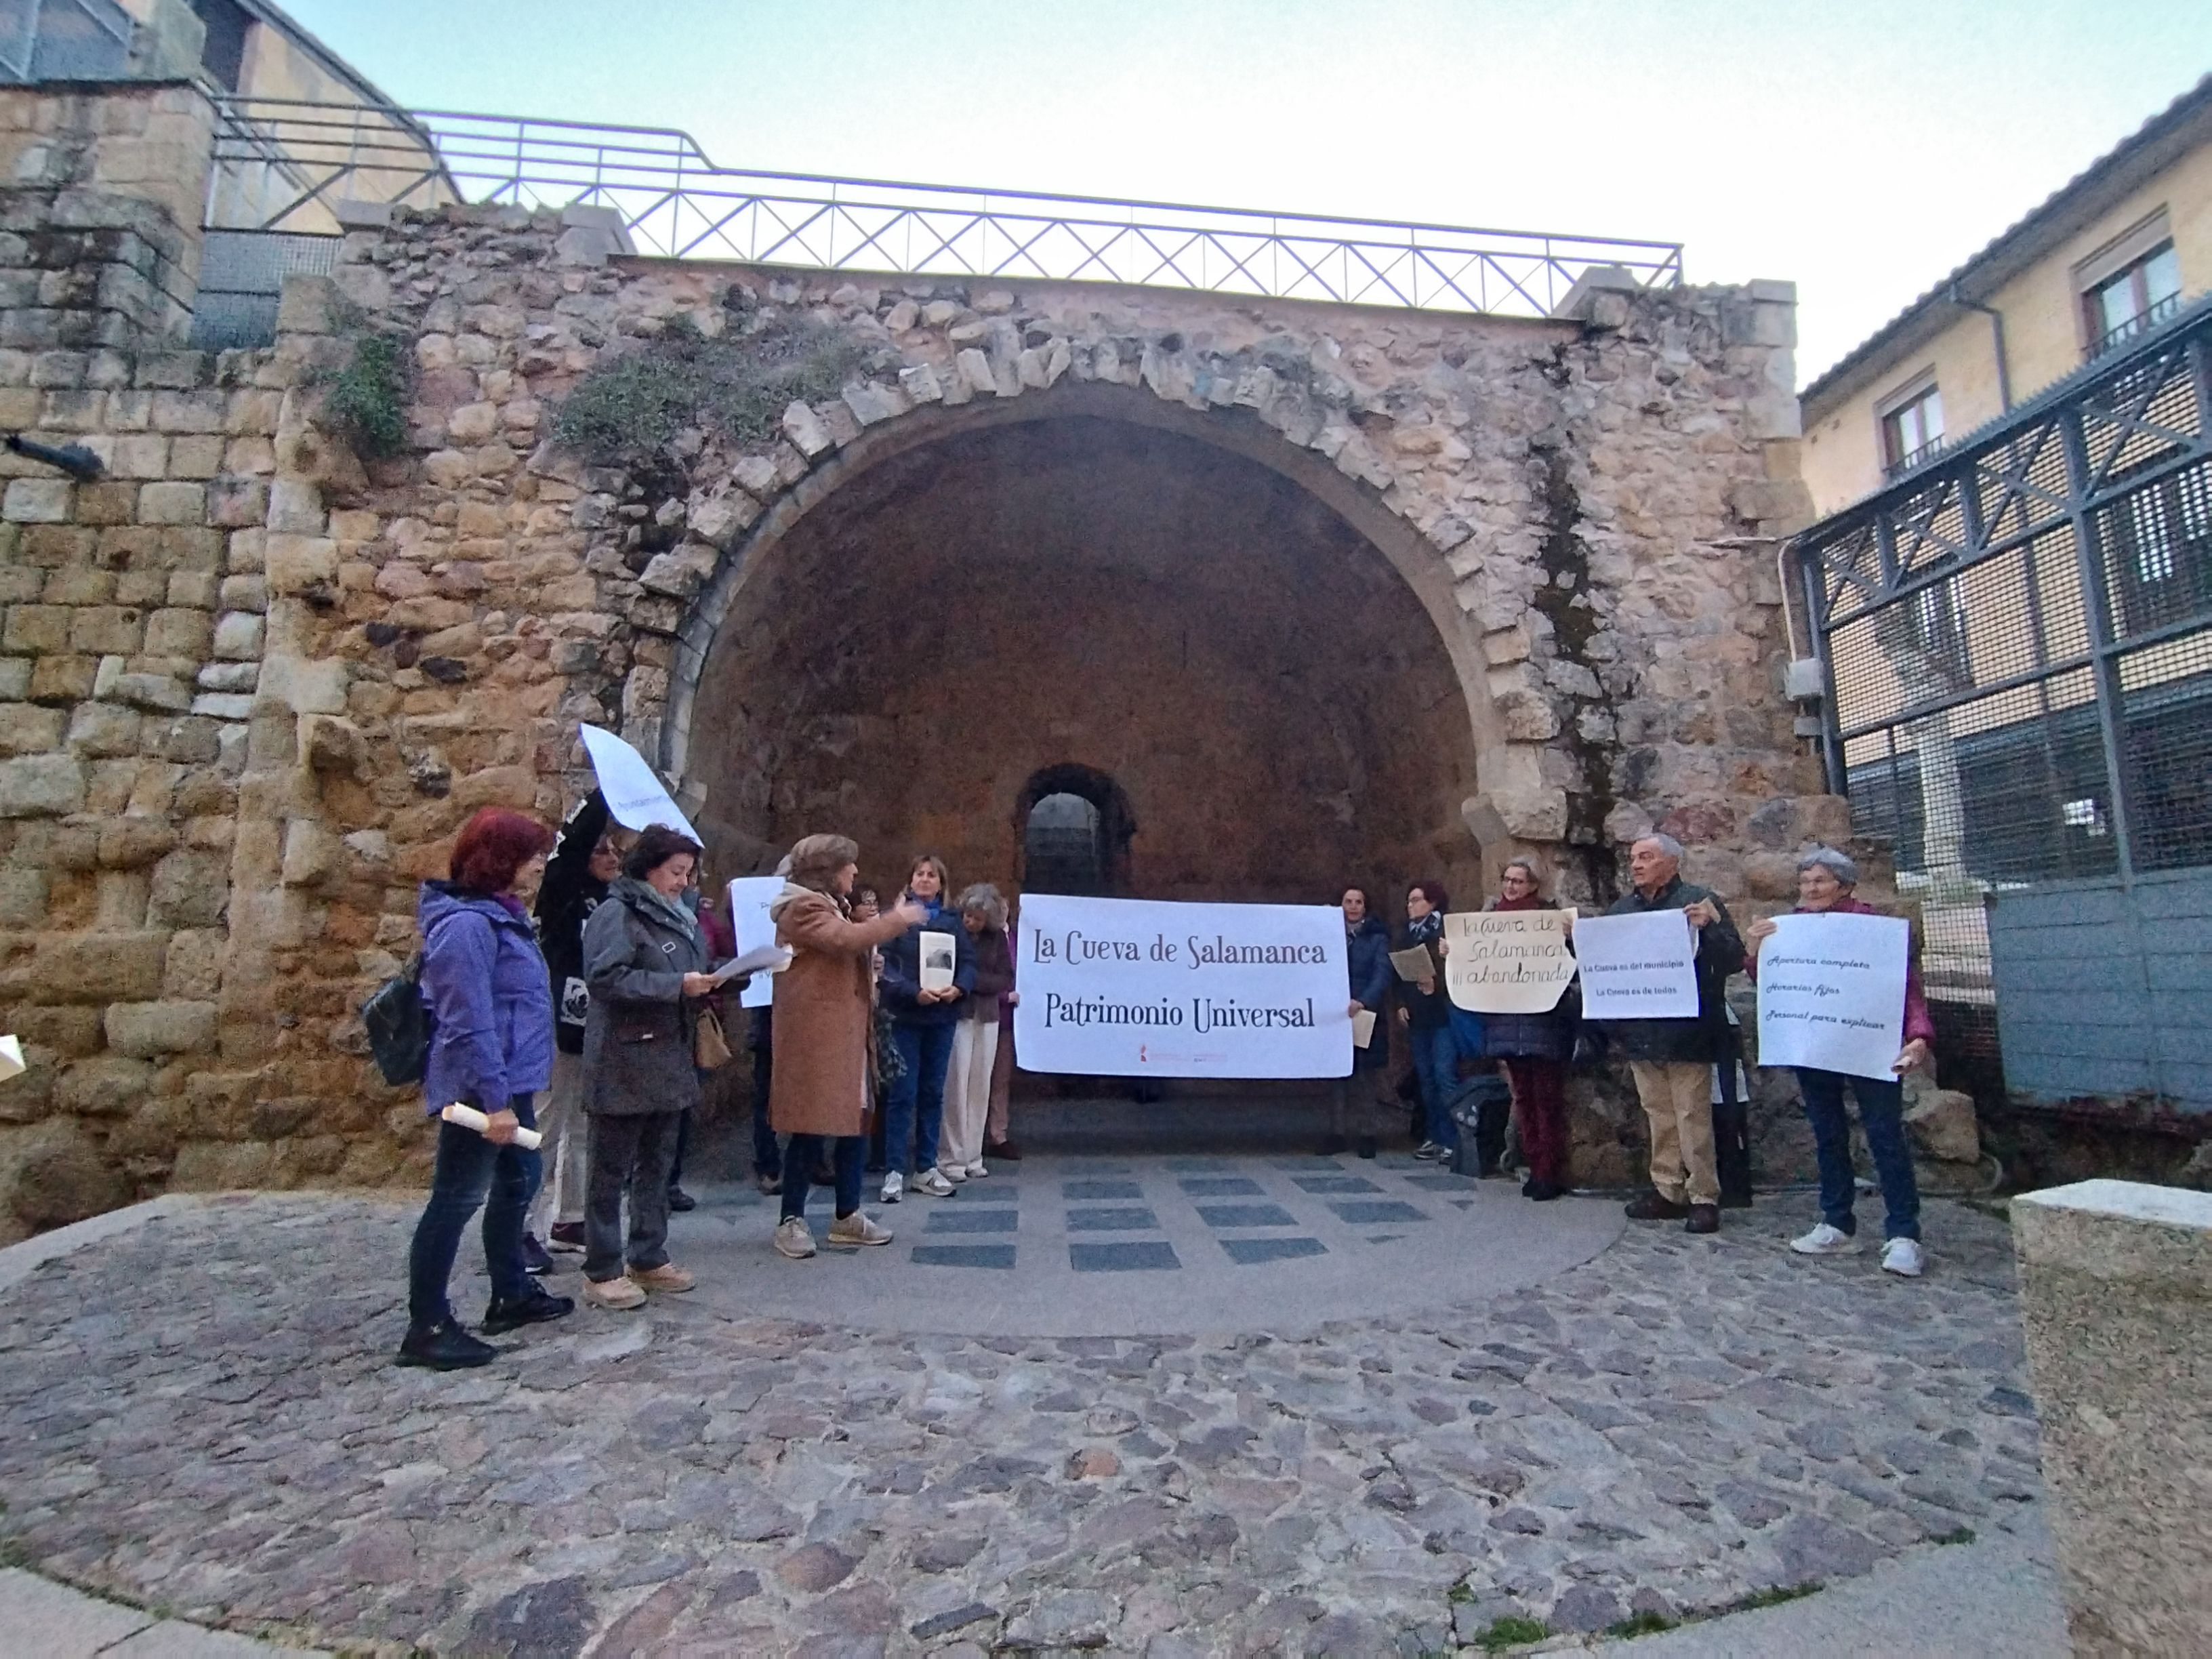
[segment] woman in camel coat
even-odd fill
[[[773,1006],[774,1068],[769,1108],[775,1132],[793,1137],[785,1156],[781,1217],[775,1238],[775,1249],[793,1261],[812,1256],[817,1249],[804,1215],[811,1176],[828,1150],[835,1172],[836,1217],[829,1234],[832,1243],[882,1244],[892,1237],[859,1209],[865,1157],[864,1114],[870,1097],[869,1053],[873,996],[871,954],[874,948],[902,936],[923,918],[920,907],[908,901],[867,924],[850,921],[847,900],[857,875],[858,846],[846,836],[813,836],[793,847],[787,885],[769,907],[780,942],[795,953],[778,978]]]

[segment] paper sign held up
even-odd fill
[[[1699,1010],[1695,971],[1697,937],[1682,910],[1669,909],[1617,916],[1591,917],[1577,921],[1573,936],[1583,982],[1583,1009],[1586,1019],[1695,1018]]]
[[[1802,1066],[1887,1080],[1901,1050],[1910,924],[1901,918],[1855,914],[1807,914],[1777,916],[1777,931],[1762,943],[1759,956],[1759,1060],[1763,1066]]]
[[[1576,913],[1571,909],[1536,909],[1449,914],[1443,921],[1447,988],[1453,1003],[1462,1009],[1483,1013],[1537,1013],[1553,1010],[1577,972],[1577,960],[1568,944],[1568,930]]]
[[[582,725],[579,731],[611,817],[626,828],[641,830],[656,824],[678,830],[696,843],[702,839],[638,751],[615,734],[591,725]]]

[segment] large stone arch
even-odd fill
[[[1293,446],[1243,408],[1211,406],[1195,410],[1150,386],[1062,380],[1019,395],[953,406],[927,403],[864,430],[766,503],[761,515],[720,559],[678,627],[665,701],[626,702],[625,715],[652,744],[653,755],[690,807],[704,802],[710,784],[692,772],[691,726],[701,683],[724,621],[750,582],[760,580],[790,534],[833,495],[896,456],[967,433],[1015,423],[1089,416],[1165,429],[1252,460],[1317,498],[1355,530],[1397,573],[1430,620],[1459,684],[1482,784],[1504,766],[1504,726],[1490,693],[1480,634],[1459,604],[1444,552],[1413,525],[1389,510],[1372,484],[1352,477],[1312,452]]]

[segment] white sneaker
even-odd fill
[[[879,1193],[879,1201],[886,1205],[896,1204],[900,1201],[903,1189],[903,1177],[898,1171],[891,1171],[885,1176]]]
[[[803,1218],[793,1217],[781,1221],[774,1235],[774,1247],[779,1254],[793,1260],[802,1260],[814,1256],[817,1248],[809,1228]]]
[[[1855,1252],[1859,1247],[1856,1239],[1825,1222],[1817,1224],[1805,1234],[1790,1241],[1790,1248],[1796,1253],[1811,1255],[1840,1255]]]
[[[894,1236],[891,1231],[876,1223],[863,1212],[855,1211],[851,1216],[834,1219],[829,1233],[829,1241],[834,1244],[879,1246],[890,1243]]]
[[[1923,1254],[1918,1241],[1905,1237],[1896,1237],[1887,1241],[1882,1251],[1881,1265],[1884,1271],[1903,1277],[1921,1277],[1924,1267]]]
[[[980,1179],[988,1177],[989,1172],[981,1160],[969,1164],[965,1167],[965,1175],[969,1179]]]
[[[952,1195],[956,1189],[939,1171],[933,1168],[924,1171],[916,1177],[913,1188],[917,1194],[935,1198],[942,1198]]]
[[[961,1164],[939,1164],[936,1171],[945,1179],[955,1185],[963,1184],[968,1177],[966,1167]]]

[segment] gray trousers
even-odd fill
[[[1379,1139],[1390,1133],[1399,1114],[1389,1067],[1379,1066],[1367,1069],[1356,1069],[1347,1077],[1331,1080],[1330,1110],[1330,1132],[1337,1136],[1356,1140]]]
[[[581,1109],[583,1077],[581,1055],[556,1050],[550,1092],[539,1097],[537,1124],[544,1139],[540,1149],[544,1176],[529,1217],[529,1231],[542,1241],[553,1222],[570,1223],[583,1220],[586,1202],[586,1120]]]
[[[681,1112],[665,1111],[642,1114],[592,1115],[589,1117],[585,1277],[602,1283],[623,1275],[625,1255],[621,1211],[626,1195],[630,1211],[626,1254],[629,1267],[647,1271],[667,1263],[669,1174],[676,1154]]]

